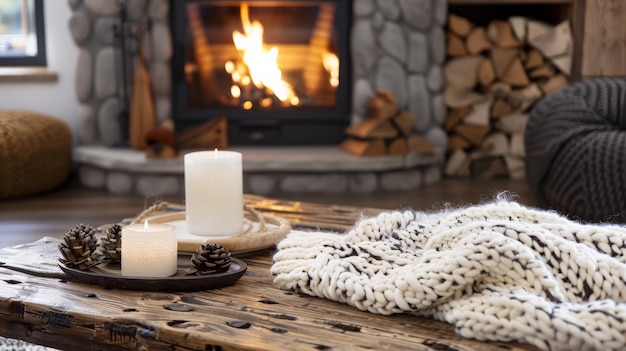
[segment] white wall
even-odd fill
[[[72,12],[66,1],[44,1],[44,7],[45,17],[46,45],[48,68],[58,74],[58,80],[54,82],[0,82],[0,109],[10,109],[31,110],[40,112],[57,117],[67,122],[71,128],[75,131],[79,105],[74,88],[75,65],[78,53],[78,49],[71,36],[69,29],[69,20]]]

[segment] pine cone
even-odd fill
[[[193,269],[196,269],[196,274],[207,274],[227,271],[231,264],[231,253],[224,247],[218,244],[202,244],[192,256],[191,260]]]
[[[64,234],[64,241],[59,244],[59,249],[63,257],[60,261],[70,267],[77,267],[82,270],[84,270],[97,265],[101,263],[101,256],[98,251],[98,242],[95,236],[95,228],[89,225],[79,224]]]
[[[122,241],[121,236],[122,227],[118,224],[115,224],[108,229],[106,233],[106,237],[101,238],[101,243],[100,250],[103,256],[103,260],[112,263],[117,263],[121,262],[121,245]]]

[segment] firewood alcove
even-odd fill
[[[536,101],[574,81],[581,80],[581,56],[584,0],[450,0],[446,39],[447,57],[444,69],[446,84],[444,98],[449,113],[444,125],[449,137],[448,152],[445,173],[447,177],[470,177],[483,178],[506,177],[517,179],[525,177],[524,131],[529,112]]]

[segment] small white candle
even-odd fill
[[[175,227],[167,224],[150,224],[146,221],[142,224],[138,224],[122,227],[121,275],[125,276],[148,277],[167,277],[173,275],[177,272],[177,266],[178,244]]]
[[[211,236],[227,236],[239,233],[243,230],[243,200],[242,157],[241,153],[232,151],[224,151],[215,149],[214,151],[202,151],[189,153],[184,156],[185,198],[187,229],[189,233],[198,235]]]

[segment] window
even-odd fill
[[[46,61],[43,9],[43,0],[0,0],[0,66],[46,66]]]

